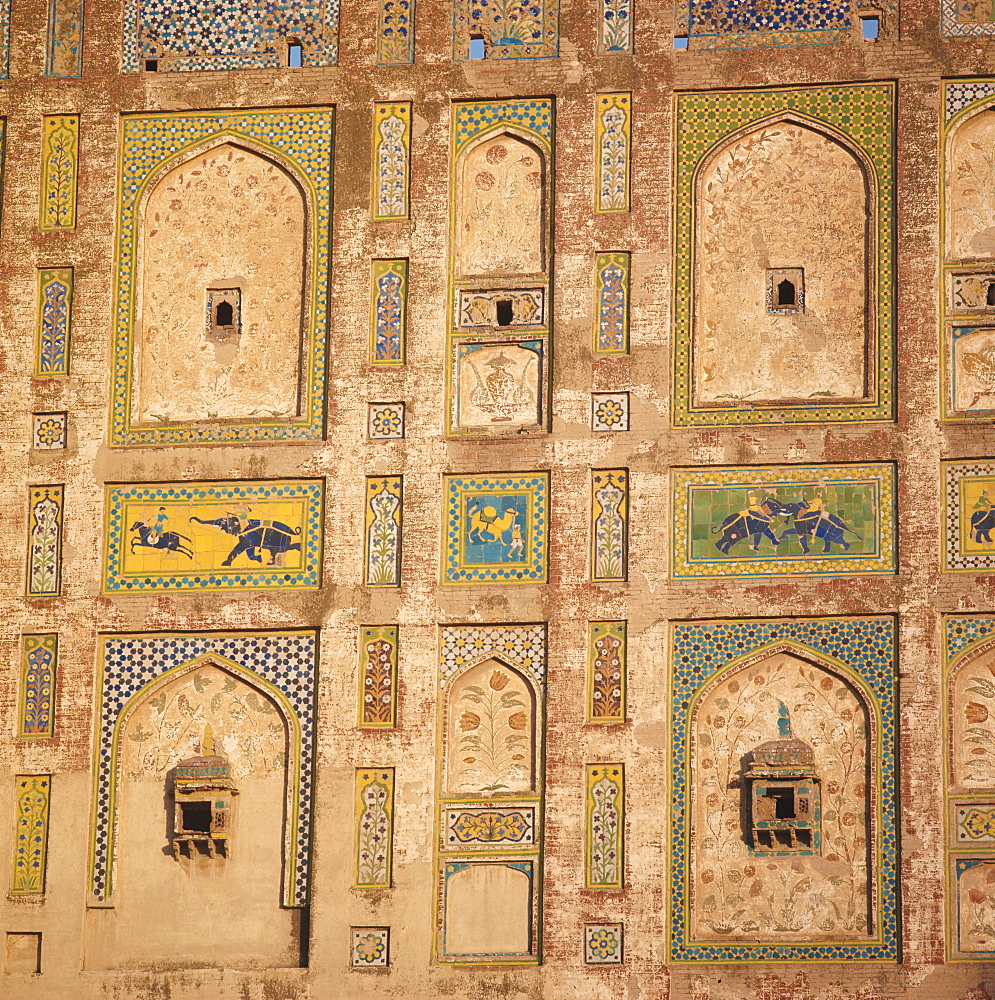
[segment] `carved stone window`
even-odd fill
[[[175,804],[172,843],[174,857],[231,857],[231,836],[234,798],[238,793],[232,780],[229,762],[225,756],[214,752],[213,738],[208,730],[202,744],[202,754],[179,761],[175,770],[174,787],[174,800]]]
[[[229,288],[225,289],[207,289],[207,335],[217,338],[229,338],[241,334],[241,293],[239,288]]]
[[[766,299],[766,311],[770,314],[796,314],[804,312],[804,268],[781,268],[767,270]]]

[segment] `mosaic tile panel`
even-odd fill
[[[546,666],[546,624],[524,624],[520,625],[463,625],[441,626],[440,631],[440,687],[444,688],[455,674],[468,667],[494,656],[523,671],[534,680],[540,690],[545,690]]]
[[[948,960],[953,962],[974,961],[991,961],[995,953],[995,856],[988,855],[951,858],[950,897],[948,906],[952,928]]]
[[[61,484],[29,487],[29,536],[28,540],[27,597],[58,596],[61,592],[61,565],[64,499],[64,488]]]
[[[321,585],[323,529],[324,479],[255,481],[155,483],[107,486],[103,593],[292,589],[317,590]]]
[[[626,682],[627,624],[624,620],[588,623],[588,659],[586,721],[590,723],[617,724],[624,723],[626,716]]]
[[[365,729],[393,728],[396,724],[397,701],[398,629],[396,625],[363,626],[360,631],[360,656],[359,727]]]
[[[376,103],[373,110],[374,130],[373,208],[373,220],[378,221],[403,220],[410,216],[410,191],[411,116],[412,112],[411,102]]]
[[[558,56],[558,26],[559,0],[453,0],[453,60],[467,60],[470,55],[470,38],[482,37],[485,45],[485,59],[553,58]]]
[[[442,832],[442,850],[452,852],[518,850],[534,847],[537,843],[537,806],[516,806],[448,808],[444,813],[444,828]]]
[[[627,579],[628,533],[629,512],[628,507],[629,481],[628,471],[624,469],[594,470],[592,474],[591,556],[591,579],[595,582],[623,582]]]
[[[393,821],[394,807],[394,768],[356,769],[356,853],[353,888],[382,888],[391,886],[392,871]]]
[[[984,572],[995,569],[995,555],[992,532],[995,527],[995,461],[978,460],[965,462],[942,462],[945,510],[944,519],[944,556],[943,569],[947,572]]]
[[[510,475],[445,476],[444,480],[447,511],[447,523],[442,583],[447,584],[481,584],[546,583],[548,570],[548,516],[549,472]]]
[[[58,653],[58,634],[33,634],[22,636],[21,675],[17,735],[19,739],[48,739],[54,735],[54,709],[55,687]]]
[[[960,846],[989,845],[995,844],[995,802],[975,803],[955,803],[953,809],[954,826],[952,839]]]
[[[943,420],[990,422],[995,415],[995,329],[975,323],[968,325],[955,323],[945,328],[942,362],[943,406]],[[963,297],[958,292],[980,291],[983,303],[987,297],[987,281],[983,278],[973,280],[969,277],[962,281],[954,277],[955,311],[974,307],[963,305]]]
[[[366,527],[365,582],[367,586],[386,587],[400,586],[401,560],[401,539],[403,512],[403,484],[401,475],[381,477],[366,477],[366,504],[365,523]]]
[[[368,437],[373,440],[390,440],[403,439],[405,435],[405,403],[370,403],[368,407]]]
[[[591,421],[592,431],[597,433],[606,432],[620,432],[629,430],[629,392],[612,392],[610,393],[591,393],[592,408]]]
[[[403,365],[405,361],[406,309],[408,285],[408,261],[404,259],[391,260],[377,260],[372,263],[371,290],[371,331],[370,364],[376,366],[392,366]]]
[[[82,76],[82,42],[84,18],[84,0],[49,0],[48,15],[48,32],[45,75],[50,78],[70,78]]]
[[[67,420],[68,416],[66,412],[32,413],[32,447],[38,450],[60,450],[67,448]]]
[[[953,116],[976,102],[986,100],[995,95],[995,81],[970,80],[968,81],[946,81],[944,89],[944,101],[945,121],[949,122]]]
[[[597,54],[601,56],[632,54],[634,50],[633,40],[634,0],[599,0],[600,12],[600,21],[598,25]]]
[[[589,965],[618,965],[623,963],[623,925],[619,923],[584,924],[584,962]]]
[[[54,115],[45,117],[43,124],[41,168],[40,207],[40,227],[42,231],[53,231],[74,229],[76,224],[77,179],[79,156],[79,117],[75,115]]]
[[[378,31],[378,62],[382,65],[395,65],[410,64],[414,62],[415,23],[415,0],[380,0]]]
[[[12,872],[9,894],[13,896],[42,895],[45,890],[51,780],[51,775],[18,775],[15,779],[15,805],[16,823]]]
[[[553,101],[546,99],[529,99],[458,103],[454,105],[454,137],[453,162],[455,162],[467,144],[482,135],[496,130],[503,126],[510,126],[514,129],[528,134],[537,141],[547,156],[552,150]]]
[[[670,841],[671,870],[668,957],[671,962],[775,962],[784,961],[867,962],[898,961],[897,852],[895,753],[896,739],[895,701],[896,697],[895,621],[889,617],[809,618],[673,623],[671,638],[672,819]],[[874,902],[875,914],[872,930],[866,939],[738,943],[693,940],[690,891],[691,855],[689,809],[692,782],[690,744],[692,713],[706,689],[713,690],[718,678],[731,668],[781,652],[833,665],[854,689],[859,690],[869,707],[873,730],[869,737],[873,752],[871,825],[874,835],[869,842],[871,884],[869,896]]]
[[[115,837],[119,775],[118,740],[132,708],[160,682],[165,683],[206,663],[215,663],[251,686],[263,689],[284,712],[289,734],[287,821],[285,825],[283,905],[294,907],[308,904],[314,753],[314,731],[318,637],[316,630],[286,630],[266,632],[150,633],[104,635],[99,643],[102,671],[98,711],[99,727],[96,743],[90,892],[97,902],[111,898],[115,868]]]
[[[631,254],[627,252],[608,252],[597,254],[596,259],[594,354],[623,354],[629,351],[629,291],[631,267]]]
[[[113,391],[110,444],[143,446],[320,439],[324,432],[329,273],[332,136],[334,112],[328,108],[282,108],[241,111],[176,113],[127,116],[122,121],[117,231],[119,247],[119,264],[116,282]],[[137,297],[139,208],[143,196],[159,174],[194,155],[196,150],[223,137],[277,157],[283,167],[296,174],[307,200],[310,220],[309,236],[311,249],[306,281],[310,293],[303,326],[302,357],[308,359],[300,380],[300,417],[289,420],[279,418],[199,423],[142,424],[132,420],[136,347],[133,320]]]
[[[675,469],[672,474],[672,538],[671,571],[673,578],[736,576],[824,576],[893,574],[896,570],[895,537],[895,466],[883,463],[863,466],[747,466],[693,470]]]
[[[38,316],[37,320],[34,373],[36,377],[54,377],[68,375],[74,280],[74,268],[47,268],[38,270]]]
[[[389,965],[389,927],[384,927],[352,927],[351,965],[353,969],[384,968]]]
[[[585,888],[621,891],[624,887],[624,764],[587,765],[586,772]]]
[[[672,423],[676,426],[725,426],[746,424],[823,423],[893,419],[894,387],[893,324],[895,278],[893,238],[894,180],[894,87],[890,82],[746,92],[732,91],[677,95],[675,122],[676,166],[675,189],[675,346]],[[870,359],[868,399],[859,401],[800,403],[796,405],[749,406],[736,403],[718,406],[696,406],[693,396],[692,354],[695,182],[700,167],[721,142],[752,123],[792,112],[840,134],[862,151],[866,159],[875,212],[872,224],[876,238],[868,269],[876,279],[873,336],[867,355]]]
[[[595,209],[598,213],[613,213],[628,212],[630,208],[630,174],[632,99],[631,93],[608,93],[596,95],[596,159],[597,167]]]
[[[990,5],[968,2],[968,0],[940,0],[941,32],[943,36],[956,38],[983,37],[995,34],[995,14]]]
[[[126,0],[124,8],[123,72],[134,73],[146,68],[148,60],[154,61],[157,72],[251,69],[286,65],[288,40],[302,45],[302,64],[306,66],[332,66],[337,62],[339,0],[304,0],[291,4],[275,4],[266,0],[218,3],[213,0],[190,0],[180,6],[163,0]]]
[[[0,0],[0,78],[8,77],[9,63],[10,25],[10,12],[11,0]],[[0,131],[0,148],[2,148],[2,131]]]

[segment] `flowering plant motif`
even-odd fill
[[[70,268],[41,272],[41,311],[36,371],[39,376],[54,376],[67,374],[67,356],[70,322],[71,274]]]
[[[401,364],[404,358],[403,344],[406,283],[406,262],[402,260],[376,262],[374,276],[375,298],[374,310],[375,317],[373,364]],[[375,272],[381,269],[386,269],[381,275]]]
[[[608,95],[600,99],[601,104],[609,103],[600,114],[600,140],[598,196],[598,209],[602,212],[627,211],[629,202],[628,181],[629,135],[629,95]]]
[[[588,815],[587,819],[588,829],[587,886],[592,887],[622,888],[621,856],[621,820],[622,768],[619,764],[591,768],[589,778]]]
[[[354,954],[359,963],[368,965],[375,964],[382,964],[382,958],[384,954],[386,943],[385,935],[375,932],[370,932],[356,938],[354,942]]]
[[[377,149],[376,200],[375,217],[381,219],[406,218],[408,214],[407,183],[408,157],[407,144],[408,122],[393,114],[381,120],[378,129],[380,139]]]
[[[609,353],[624,352],[627,346],[628,292],[628,254],[598,254],[599,306],[596,351]]]
[[[400,581],[400,532],[401,482],[400,477],[387,477],[369,481],[368,491],[372,494],[368,502],[367,553],[367,585],[396,586]]]
[[[954,778],[956,784],[966,786],[995,786],[995,666],[986,661],[983,669],[970,667],[957,678],[956,687],[960,708],[954,714]]]
[[[599,36],[599,54],[603,55],[627,53],[631,51],[631,0],[601,0],[601,22]]]
[[[592,703],[592,719],[621,720],[623,712],[622,697],[622,641],[615,635],[607,634],[594,641],[595,655],[593,666]]]
[[[46,75],[51,78],[75,77],[81,74],[81,54],[82,12],[83,0],[52,0],[50,14],[49,47],[46,69]]]
[[[32,514],[33,524],[30,537],[28,595],[53,595],[59,592],[59,561],[61,553],[62,509],[63,492],[62,487],[40,487],[32,490]]]
[[[389,886],[391,877],[390,869],[393,798],[393,772],[388,770],[377,772],[358,771],[357,778],[361,785],[359,797],[361,806],[357,824],[357,863],[355,884],[359,887]]]
[[[395,64],[406,64],[413,61],[414,49],[414,35],[412,21],[412,9],[414,0],[382,0],[380,14],[379,63],[384,65]]]
[[[19,737],[47,737],[53,734],[53,702],[57,640],[57,635],[24,635],[24,657]]]
[[[394,664],[395,648],[393,644],[383,639],[379,639],[366,645],[367,658],[364,670],[363,687],[363,701],[361,725],[387,726],[393,723],[394,709]]]
[[[58,116],[46,120],[43,168],[43,191],[41,229],[73,229],[76,223],[76,182],[78,147],[78,118],[66,116]]]
[[[503,812],[492,810],[462,812],[455,820],[450,822],[450,828],[458,843],[495,843],[502,842],[519,843],[523,841],[530,842],[533,826],[529,819],[520,811]]]
[[[622,471],[595,473],[594,484],[595,511],[593,534],[593,555],[592,578],[597,581],[620,581],[624,579],[625,565],[625,520],[627,513],[623,513],[623,507],[626,497],[627,475]]]
[[[530,3],[523,0],[470,0],[470,21],[472,29],[485,31],[491,45],[503,47],[502,56],[530,55],[529,46],[540,44],[543,40],[544,3]]]
[[[17,823],[15,836],[13,876],[9,892],[13,895],[39,894],[44,892],[46,871],[49,812],[50,779],[48,775],[17,776],[16,787],[16,807]]]
[[[607,928],[601,928],[590,933],[588,941],[589,953],[599,959],[604,960],[614,956],[618,949],[618,937],[616,932]]]
[[[961,951],[975,953],[995,952],[995,864],[987,859],[983,861],[962,860],[957,862],[958,874],[958,929],[959,947]]]

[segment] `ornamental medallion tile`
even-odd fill
[[[592,431],[597,432],[616,432],[629,430],[629,392],[611,392],[609,393],[592,393]]]

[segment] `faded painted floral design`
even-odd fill
[[[952,731],[953,783],[963,787],[995,787],[995,657],[987,655],[966,664],[958,671],[953,682]]]
[[[995,952],[995,863],[989,860],[977,863],[961,862],[967,870],[963,871],[958,880],[959,923],[958,930],[959,951],[968,953]]]
[[[180,760],[202,752],[201,744],[206,726],[210,725],[217,751],[228,757],[234,777],[274,771],[285,766],[287,741],[285,725],[274,704],[258,691],[218,668],[207,666],[174,680],[140,705],[131,716],[121,744],[122,774],[135,781],[159,781]]]
[[[954,133],[948,144],[947,170],[946,174],[947,256],[957,260],[976,260],[995,257],[995,120],[988,112],[982,112],[964,122]]]
[[[488,660],[459,679],[454,686],[450,697],[448,742],[449,746],[448,788],[452,792],[479,792],[484,793],[529,791],[532,786],[534,748],[532,700],[524,679],[494,660]]]
[[[695,277],[694,390],[699,404],[736,400],[751,402],[796,399],[863,398],[866,394],[866,245],[869,211],[864,170],[855,156],[823,134],[790,122],[780,122],[743,135],[704,164],[696,196],[699,215]],[[771,314],[766,305],[766,269],[789,267],[804,269],[805,309],[795,315]]]
[[[792,940],[830,935],[836,939],[868,936],[868,833],[868,722],[864,706],[851,688],[825,670],[786,654],[777,654],[726,679],[709,693],[695,713],[690,769],[695,779],[692,795],[692,838],[696,848],[692,862],[694,933],[697,940]],[[744,827],[746,814],[742,776],[745,756],[765,742],[778,739],[777,718],[780,702],[788,708],[793,735],[809,744],[815,752],[815,769],[822,782],[822,856],[752,854]]]

